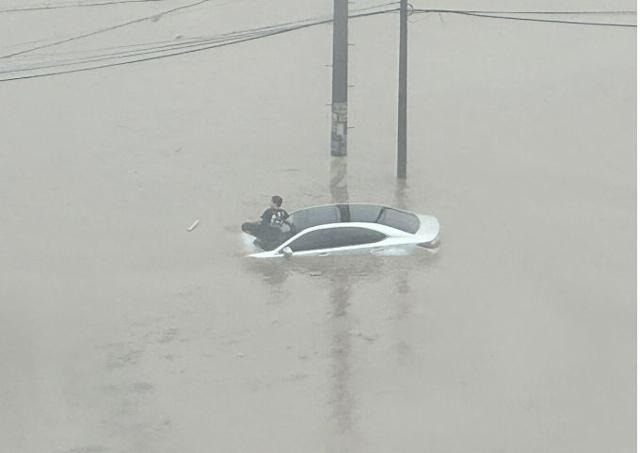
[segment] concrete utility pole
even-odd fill
[[[407,26],[408,20],[408,0],[400,0],[400,32],[399,55],[399,75],[398,98],[398,113],[397,146],[397,178],[406,179],[407,175],[407,64],[408,54],[407,50],[408,32]]]
[[[333,41],[332,89],[332,118],[331,141],[331,156],[345,156],[347,153],[347,133],[348,67],[348,0],[334,0]]]

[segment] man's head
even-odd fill
[[[280,208],[283,202],[283,198],[277,195],[275,195],[271,197],[271,207],[274,208]]]

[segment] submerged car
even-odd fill
[[[390,250],[409,252],[416,249],[436,249],[439,244],[439,222],[434,216],[416,214],[411,212],[384,206],[371,204],[333,204],[306,208],[290,214],[288,230],[283,231],[279,239],[266,247],[258,240],[253,243],[262,250],[249,256],[257,258],[269,258],[299,256],[317,256],[367,254],[382,254]]]

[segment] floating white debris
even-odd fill
[[[190,232],[192,231],[197,227],[200,222],[200,219],[198,219],[193,222],[193,224],[186,230]]]

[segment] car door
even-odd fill
[[[295,256],[319,256],[353,254],[359,254],[368,253],[371,248],[377,243],[383,241],[387,236],[377,231],[362,227],[336,226],[311,231],[296,238],[287,245],[292,251]]]

